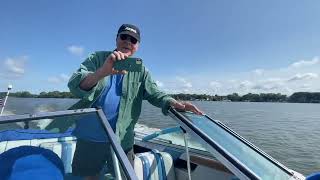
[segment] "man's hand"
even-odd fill
[[[196,114],[200,115],[204,115],[204,113],[197,108],[197,107],[192,104],[188,102],[182,101],[175,101],[171,103],[171,106],[175,108],[175,109],[187,111],[190,111]]]
[[[106,59],[103,65],[99,70],[98,68],[97,74],[98,72],[99,76],[104,77],[113,74],[125,74],[128,73],[124,70],[120,71],[114,69],[113,67],[115,62],[118,61],[123,60],[127,58],[128,58],[128,54],[123,53],[120,51],[115,51],[109,55]]]
[[[94,73],[89,74],[80,84],[80,88],[87,91],[89,90],[98,83],[98,81],[106,76],[113,74],[124,74],[128,73],[124,70],[120,71],[115,70],[113,67],[115,62],[119,60],[123,60],[127,58],[128,56],[128,54],[123,53],[119,51],[115,51],[109,55],[106,59],[102,67],[101,67]]]

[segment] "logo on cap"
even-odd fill
[[[136,33],[138,32],[134,29],[129,27],[126,27],[125,30],[130,31]]]

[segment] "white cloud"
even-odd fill
[[[57,84],[62,82],[61,79],[60,79],[57,77],[49,77],[48,80],[49,83],[57,83]]]
[[[265,80],[262,81],[265,83],[278,83],[284,81],[280,78],[269,78]]]
[[[269,79],[264,79],[256,81],[257,82],[247,83],[246,86],[248,91],[252,91],[251,90],[256,93],[276,92],[281,92],[288,87],[284,84],[284,80],[280,78],[267,78]]]
[[[192,88],[192,83],[181,77],[176,77],[177,80],[181,83],[182,83],[182,86],[186,88]]]
[[[84,52],[84,48],[82,46],[78,46],[72,45],[68,47],[67,46],[68,51],[72,54],[78,56],[82,56]]]
[[[158,87],[162,88],[164,85],[163,83],[157,80],[156,83]]]
[[[184,78],[178,76],[175,78],[179,81],[184,83],[187,82]]]
[[[58,84],[67,82],[69,80],[69,76],[65,74],[60,74],[60,75],[52,77],[49,77],[48,80],[49,83]]]
[[[311,84],[304,84],[300,86],[300,88],[305,89],[310,89],[311,88]]]
[[[318,74],[314,73],[307,73],[303,74],[297,74],[293,77],[288,80],[289,82],[293,81],[308,80],[309,80],[313,79],[318,78]]]
[[[188,88],[192,88],[192,84],[189,82],[185,84],[184,83],[184,87]]]
[[[27,56],[22,56],[20,57],[12,58],[8,58],[4,61],[3,65],[0,65],[0,76],[6,79],[7,78],[11,79],[12,78],[19,78],[23,75],[25,74],[26,62],[28,58]]]
[[[264,69],[256,69],[252,71],[254,72],[253,73],[257,75],[262,75],[264,73]]]
[[[221,87],[221,83],[220,83],[216,81],[212,81],[208,84],[212,87]]]
[[[254,85],[253,84],[253,83],[249,81],[245,80],[246,81],[242,81],[239,85],[240,88],[249,88]]]
[[[21,62],[16,61],[12,59],[7,59],[5,62],[5,64],[9,71],[13,72],[11,73],[20,74],[24,74],[25,71],[23,67],[23,63]]]
[[[70,76],[67,75],[62,73],[61,75],[60,73],[60,78],[64,81],[68,81],[70,77]]]
[[[179,77],[181,76],[177,76],[174,78],[169,78],[160,82],[161,81],[156,81],[157,85],[163,90],[168,93],[179,93],[186,92],[191,93],[189,92],[194,92],[196,91],[192,81],[188,80],[185,78]],[[163,88],[164,87],[166,88]]]
[[[209,86],[208,87],[204,87],[203,90],[199,90],[196,92],[202,92],[202,94],[212,94],[217,93],[221,90],[222,86],[222,84],[216,81],[212,81],[208,84]]]
[[[28,58],[27,56],[21,56],[23,57],[13,58],[7,58],[5,62],[6,65],[9,71],[10,71],[17,74],[24,74],[25,72],[25,65]]]
[[[313,58],[312,60],[306,61],[298,61],[289,65],[289,64],[282,69],[278,67],[273,69],[267,69],[262,66],[249,72],[240,72],[215,74],[215,71],[198,73],[194,75],[184,76],[176,76],[176,78],[172,78],[162,79],[160,83],[164,83],[166,90],[171,93],[177,93],[186,92],[199,94],[203,93],[225,95],[233,93],[243,94],[250,93],[283,93],[289,95],[293,93],[305,90],[312,91],[320,91],[320,73],[318,73],[320,69],[320,58]],[[211,80],[213,76],[215,80]]]
[[[221,88],[222,87],[221,83],[215,81],[211,81],[209,84],[210,87],[215,88]]]
[[[188,89],[183,89],[183,93],[190,93],[190,90]]]
[[[278,89],[280,88],[280,85],[276,84],[259,84],[254,86],[253,85],[252,89],[257,90],[268,91]]]
[[[319,61],[319,59],[320,58],[317,57],[313,58],[313,59],[309,61],[303,60],[295,62],[288,67],[290,68],[298,68],[306,66],[310,66],[318,63]]]
[[[233,79],[229,80],[227,80],[227,82],[232,83],[237,83],[237,80]]]

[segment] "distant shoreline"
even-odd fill
[[[320,103],[320,92],[296,92],[289,96],[278,93],[261,93],[259,94],[249,93],[242,96],[236,93],[231,94],[224,96],[217,95],[197,94],[182,94],[184,93],[176,94],[168,94],[177,100],[194,101],[211,101],[234,102],[270,102],[293,103]],[[39,94],[32,94],[27,91],[22,91],[18,92],[10,93],[10,97],[34,98],[64,98],[79,99],[69,92],[51,91],[53,92],[42,92]],[[0,98],[3,98],[6,94],[6,92],[0,92]]]

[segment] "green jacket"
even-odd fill
[[[162,112],[166,115],[170,104],[174,99],[159,90],[156,84],[152,79],[148,70],[143,66],[142,72],[129,72],[123,76],[122,93],[120,101],[119,112],[116,127],[116,133],[120,139],[122,147],[126,150],[132,148],[134,143],[134,127],[137,122],[141,112],[142,100],[146,100],[156,107],[162,108]],[[80,82],[90,73],[94,72],[103,65],[107,57],[112,52],[104,51],[100,51],[94,53],[83,62],[78,70],[73,74],[68,83],[68,86],[72,94],[81,99],[81,100],[72,107],[72,109],[89,108],[97,100],[104,89],[108,81],[109,75],[100,80],[91,90],[87,91],[80,89]]]

